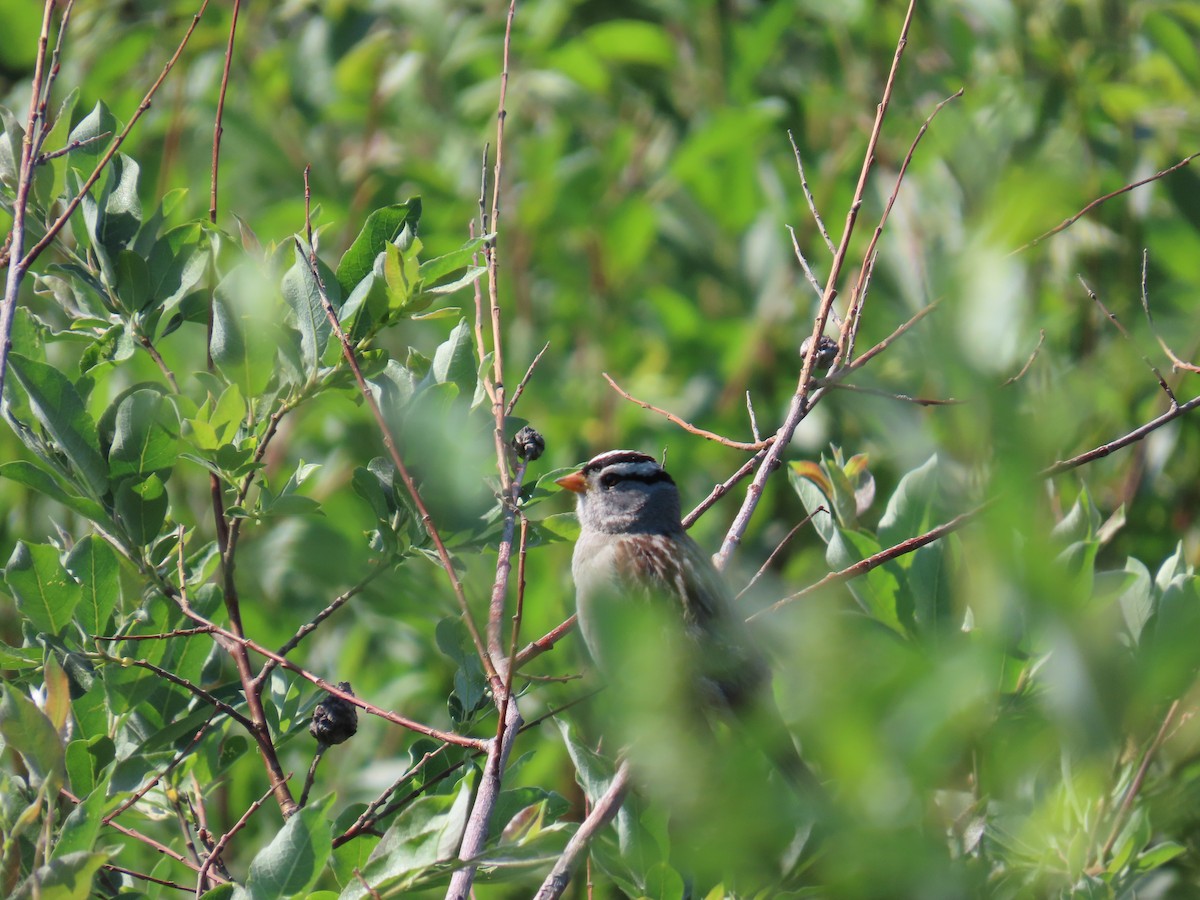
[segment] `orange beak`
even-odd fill
[[[556,480],[555,483],[567,490],[580,494],[586,492],[587,488],[587,482],[579,471]]]

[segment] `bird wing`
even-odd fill
[[[631,600],[662,604],[664,598],[679,604],[671,613],[679,615],[685,634],[695,651],[694,663],[708,699],[716,706],[736,707],[744,702],[750,693],[758,690],[767,677],[766,663],[753,645],[743,619],[736,611],[728,587],[701,548],[687,535],[639,535],[637,540],[622,541],[617,548],[614,563],[618,591]]]

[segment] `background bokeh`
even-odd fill
[[[839,292],[847,299],[903,158],[933,107],[962,87],[922,137],[880,241],[858,347],[866,349],[932,301],[939,307],[849,382],[876,392],[830,391],[798,431],[786,462],[865,454],[876,497],[847,527],[875,535],[901,477],[937,455],[927,528],[994,496],[996,506],[947,545],[937,618],[895,630],[842,586],[809,596],[769,618],[780,702],[813,761],[840,789],[849,824],[816,871],[833,896],[870,896],[884,882],[899,896],[1034,895],[1131,890],[1092,868],[1121,791],[1174,699],[1186,698],[1139,806],[1146,847],[1167,839],[1188,850],[1138,888],[1183,897],[1199,886],[1195,707],[1196,590],[1188,568],[1200,554],[1200,428],[1184,416],[1128,448],[1050,481],[1035,477],[1045,466],[1116,438],[1169,408],[1149,361],[1184,402],[1196,394],[1196,375],[1172,371],[1154,333],[1186,361],[1200,350],[1200,178],[1190,167],[1103,204],[1061,234],[1027,245],[1095,199],[1200,150],[1200,15],[1190,2],[963,2],[917,9]],[[535,477],[618,445],[664,454],[689,509],[746,459],[619,398],[601,378],[605,371],[632,394],[712,431],[750,441],[748,395],[761,431],[772,433],[788,407],[817,302],[794,257],[788,225],[822,281],[832,262],[806,204],[787,132],[795,137],[814,198],[835,243],[841,234],[905,10],[898,2],[520,2],[513,27],[498,232],[506,382],[512,388],[543,344],[550,344],[516,410],[547,438]],[[494,2],[251,3],[242,8],[223,123],[218,226],[286,267],[305,216],[302,171],[309,164],[321,256],[333,266],[373,209],[420,195],[425,257],[451,252],[478,231],[481,161],[495,134],[505,8]],[[238,569],[247,633],[274,647],[367,570],[372,512],[350,487],[354,470],[382,452],[375,425],[350,391],[325,395],[289,415],[266,463],[281,484],[302,460],[322,464],[304,487],[324,515],[283,517],[247,527]],[[304,664],[379,704],[443,726],[457,662],[433,636],[455,605],[440,569],[418,558],[377,580],[298,651]],[[180,189],[169,222],[207,217],[213,124],[229,23],[229,4],[214,4],[123,152],[139,161],[144,206]],[[78,119],[102,99],[121,123],[132,114],[196,10],[170,2],[78,3],[65,49],[60,89],[79,88]],[[487,416],[438,417],[410,418],[401,441],[428,488],[436,518],[459,537],[471,600],[484,610],[495,557],[468,537],[491,502]],[[412,736],[369,717],[320,782],[343,802],[369,800],[409,763]],[[545,542],[528,555],[524,636],[543,634],[572,611],[568,541]],[[0,102],[23,118],[41,9],[37,3],[1,0]],[[0,479],[0,560],[20,541],[86,533],[86,524],[12,481]],[[743,585],[807,509],[783,471],[773,478],[730,571]],[[1134,580],[1132,557],[1150,574],[1186,575],[1178,610],[1151,620],[1158,644],[1145,652],[1119,601]],[[824,542],[808,527],[777,558],[746,609],[795,592],[830,570]],[[559,733],[545,725],[516,754],[531,753],[514,779],[581,801]],[[172,518],[211,531],[206,474],[181,467],[172,482]],[[456,319],[403,322],[380,345],[401,361],[410,345],[431,356]],[[236,815],[264,788],[262,768],[251,756],[225,773],[218,804]],[[145,357],[95,373],[95,416],[130,383],[159,376]],[[190,325],[163,340],[161,353],[182,376],[204,369],[203,328]],[[738,490],[700,519],[692,534],[715,551],[743,496]],[[527,718],[579,694],[579,682],[534,684],[523,708]],[[572,638],[531,667],[538,675],[569,675],[587,665]],[[22,643],[15,606],[0,596],[0,632],[11,645]],[[61,327],[64,315],[27,286],[21,302]],[[290,769],[304,771],[311,753],[306,737],[283,744]],[[263,821],[238,851],[243,865],[279,824]],[[569,511],[568,499],[540,494],[533,518]],[[5,428],[0,461],[28,455]],[[51,360],[71,368],[79,348],[58,343]],[[474,318],[470,288],[448,298]],[[894,395],[964,401],[925,407]],[[1089,287],[1130,333],[1113,328]],[[125,593],[136,602],[141,587],[126,573]]]

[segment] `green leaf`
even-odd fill
[[[68,815],[62,824],[58,842],[55,846],[52,855],[52,859],[63,858],[73,853],[87,852],[93,850],[101,828],[108,801],[107,794],[108,785],[106,779],[96,789],[90,790],[83,799]]]
[[[1126,560],[1125,572],[1134,575],[1133,583],[1119,596],[1119,603],[1125,623],[1130,635],[1135,643],[1139,642],[1144,628],[1154,611],[1154,599],[1151,587],[1151,576],[1146,566],[1137,559],[1131,557]]]
[[[487,242],[496,236],[488,235],[470,240],[460,248],[442,256],[425,261],[419,265],[419,276],[425,285],[436,286],[439,279],[465,268],[483,268],[473,265],[477,256]],[[427,290],[433,289],[427,286]]]
[[[474,390],[476,378],[476,361],[471,330],[464,317],[452,331],[447,340],[438,347],[434,355],[431,371],[433,379],[436,383],[454,383],[465,393]]]
[[[115,290],[122,307],[129,312],[141,311],[154,298],[151,291],[150,274],[146,260],[132,250],[124,249],[119,251],[116,258],[116,283]]]
[[[115,133],[116,121],[103,101],[99,101],[90,113],[81,120],[71,132],[68,143],[83,142],[81,146],[73,148],[70,152],[70,157],[73,161],[78,159],[89,168],[104,151]],[[108,137],[100,137],[106,133]]]
[[[75,386],[58,371],[50,366],[15,354],[9,354],[10,369],[27,394],[33,413],[71,463],[74,472],[94,499],[103,496],[108,488],[108,467],[100,452],[96,424],[86,410]]]
[[[106,627],[108,620],[120,597],[120,584],[117,558],[115,553],[107,543],[94,535],[89,534],[80,539],[71,550],[65,561],[65,567],[80,584],[81,601],[75,613],[86,634],[101,634]]]
[[[6,478],[37,491],[90,520],[102,523],[108,520],[103,508],[97,502],[67,492],[51,473],[28,461],[18,460],[0,465],[0,478]]]
[[[4,571],[5,581],[16,599],[19,611],[42,633],[57,635],[68,624],[81,596],[80,586],[73,580],[60,562],[58,550],[50,545],[34,544],[18,541]]]
[[[305,896],[321,874],[330,855],[332,847],[331,822],[327,813],[336,798],[332,794],[308,805],[290,818],[266,847],[257,854],[251,863],[246,883],[246,891],[253,900],[271,900],[291,896]]]
[[[0,733],[6,744],[20,754],[29,772],[38,783],[61,784],[65,771],[63,745],[51,721],[35,704],[12,686],[3,683],[0,687]]]
[[[454,695],[459,705],[455,719],[464,722],[479,706],[487,691],[487,681],[478,655],[463,622],[458,617],[447,617],[439,621],[436,627],[435,636],[439,649],[458,665],[454,677]]]
[[[11,895],[10,900],[87,900],[92,894],[92,885],[96,873],[107,861],[110,854],[109,850],[94,852],[77,852],[53,859],[46,865],[40,867]]]
[[[164,523],[169,505],[169,498],[162,479],[153,474],[143,479],[130,478],[120,482],[115,493],[115,509],[117,521],[136,544],[143,545],[151,543],[158,535]]]
[[[276,294],[260,267],[248,264],[238,266],[222,279],[214,291],[212,343],[212,357],[225,375],[240,387],[243,397],[255,398],[263,391],[275,372],[276,347],[279,341],[277,327],[272,317],[272,304],[267,300]]]
[[[282,293],[293,313],[301,336],[301,352],[306,372],[310,377],[316,373],[330,336],[332,328],[321,300],[320,287],[310,268],[306,244],[303,249],[298,245],[294,251],[294,263],[283,276]],[[326,269],[320,273],[327,290],[327,297],[335,312],[341,305],[341,295],[339,286],[332,273]],[[324,267],[318,259],[318,270]]]
[[[120,399],[113,422],[114,433],[109,455],[110,476],[115,480],[130,475],[147,475],[158,472],[169,472],[177,461],[179,452],[179,421],[174,407],[159,391],[143,389],[134,391]]]
[[[134,160],[122,154],[117,154],[109,163],[108,180],[106,184],[103,226],[99,236],[111,257],[116,257],[121,249],[126,247],[134,238],[142,222],[142,210],[138,192],[138,183],[140,176],[140,167]]]
[[[385,245],[383,272],[387,294],[389,311],[400,314],[422,310],[429,305],[429,301],[418,303],[420,282],[416,255],[420,243],[415,241],[409,249],[402,250],[394,244]]]
[[[938,460],[936,454],[919,467],[905,474],[900,481],[888,504],[877,531],[878,540],[882,547],[892,546],[927,531],[931,524],[932,507],[936,499],[939,480]]]
[[[454,795],[425,796],[415,801],[402,810],[382,838],[362,872],[364,880],[378,891],[393,895],[414,884],[427,869],[455,858],[465,828],[470,806],[473,777],[464,777]],[[348,884],[341,896],[342,900],[359,900],[370,895],[358,880]]]
[[[336,272],[336,279],[341,287],[343,296],[347,296],[373,268],[377,256],[398,237],[405,227],[415,233],[421,213],[421,202],[418,196],[404,202],[376,210],[369,215],[362,229],[339,262]]]

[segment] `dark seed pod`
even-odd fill
[[[333,695],[328,695],[318,703],[313,712],[309,728],[310,734],[319,742],[326,745],[336,745],[345,741],[356,733],[358,720],[357,707],[344,699]],[[340,682],[337,688],[353,696],[350,682]]]
[[[819,339],[813,364],[816,369],[823,370],[827,369],[832,365],[838,350],[838,343],[828,336],[822,335]],[[810,335],[801,344],[799,354],[803,359],[807,355],[812,339]]]
[[[542,455],[545,449],[545,441],[541,434],[527,424],[517,432],[510,444],[519,458],[528,461],[534,461]]]

